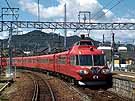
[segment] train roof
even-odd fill
[[[65,52],[57,53],[56,52],[56,56],[59,55],[65,55],[69,53],[69,51],[63,51]]]
[[[40,58],[45,57],[53,57],[55,55],[53,54],[48,54],[46,55],[36,56]]]
[[[81,40],[77,42],[73,45],[80,45],[78,46],[83,45],[88,45],[93,46],[95,44],[91,41],[93,40]]]
[[[71,54],[75,54],[78,55],[76,54],[85,55],[90,54],[95,55],[100,54],[104,54],[104,52],[103,51],[98,49],[94,46],[92,46],[84,45],[80,46],[76,45],[78,46],[73,46],[69,53]]]
[[[26,59],[30,58],[28,59],[32,58],[33,59],[38,57],[36,56],[30,56],[26,57],[21,57],[24,59],[28,58]]]

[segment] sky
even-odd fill
[[[134,3],[135,5],[135,0],[39,0],[40,6],[39,4],[40,10],[40,21],[63,21],[64,13],[64,5],[66,2],[67,8],[67,21],[78,21],[78,15],[79,11],[90,11],[92,19],[90,20],[93,22],[135,22],[135,8]],[[19,20],[26,21],[37,21],[38,19],[37,15],[38,7],[38,0],[7,0],[9,3],[11,7],[15,7],[19,8]],[[135,31],[96,31],[92,30],[91,32],[90,30],[90,37],[96,40],[102,41],[102,37],[103,33],[105,36],[105,40],[110,42],[112,33],[115,33],[115,37],[116,41],[131,43],[134,42],[135,38]],[[75,35],[79,35],[82,33],[86,33],[88,32],[84,30],[82,31],[78,31],[76,32],[72,30],[68,30],[68,32],[67,36]],[[6,0],[0,0],[0,8],[7,7]],[[0,32],[0,39],[4,38],[8,36],[7,32]],[[61,35],[65,35],[64,34],[63,30],[57,30],[54,32],[59,33],[61,33]],[[30,30],[19,29],[24,31],[22,32],[25,33]],[[52,32],[52,30],[43,30],[41,31],[48,32]],[[9,18],[4,17],[6,18],[3,20],[7,20],[8,22]]]

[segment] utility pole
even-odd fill
[[[112,49],[111,54],[112,60],[111,71],[114,71],[114,52],[115,44],[114,37],[114,33],[112,33]]]
[[[6,76],[9,77],[13,78],[11,77],[13,76],[12,69],[12,48],[11,44],[12,34],[13,29],[12,28],[12,22],[9,30],[9,34],[8,47],[9,48],[8,52],[9,56],[8,63],[7,72]]]
[[[1,63],[0,70],[0,76],[1,78],[2,70],[2,64],[3,52],[3,41],[1,41],[1,55],[0,60],[1,58],[1,62],[0,65]]]
[[[104,33],[103,36],[103,40],[102,44],[104,45]]]
[[[39,0],[38,1],[38,22],[40,22],[40,9],[39,4]]]
[[[9,51],[8,49],[9,58],[8,61],[7,59],[8,63],[6,70],[6,77],[8,77],[12,79],[13,78],[12,63],[12,48],[11,44],[12,40],[13,26],[11,21],[9,28],[9,34],[8,45]],[[17,21],[17,20],[19,16],[18,12],[19,10],[19,8],[2,8],[2,21],[5,21],[4,17],[5,15],[7,19],[7,17],[12,21]],[[2,31],[3,29],[3,24],[2,26]]]
[[[64,23],[65,25],[64,28],[65,26],[64,31],[65,35],[64,36],[64,49],[66,49],[66,40],[67,34],[66,23],[67,19],[66,10],[66,3],[64,6]]]

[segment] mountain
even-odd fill
[[[32,31],[28,33],[21,35],[14,35],[12,36],[12,40],[13,56],[14,54],[14,53],[20,56],[24,55],[24,51],[27,52],[31,52],[31,55],[48,54],[48,52],[53,52],[51,53],[58,52],[64,49],[64,37],[59,35],[55,33],[46,33],[39,30],[35,30],[33,31]],[[77,35],[73,36],[67,37],[67,44],[66,42],[67,49],[73,46],[75,42],[79,41],[81,38],[78,36]],[[126,54],[127,54],[126,56],[122,56],[122,57],[127,58],[127,57],[132,58],[134,58],[135,56],[133,55],[135,51],[135,46],[131,44],[128,44],[123,46],[126,46],[128,50]],[[4,53],[6,57],[8,54],[8,46],[7,42],[8,44],[8,39],[3,39],[5,40],[0,40],[3,44],[2,46],[4,47]],[[93,40],[93,39],[87,37],[86,39],[92,40],[95,45],[98,46],[101,42]],[[109,42],[103,43],[107,46],[110,46],[111,43]],[[120,44],[116,44],[117,47],[121,46]]]
[[[49,49],[53,51],[56,51],[54,50],[61,48],[59,49],[63,49],[64,43],[64,37],[59,35],[55,33],[45,33],[39,30],[35,30],[33,31],[32,31],[22,35],[13,35],[12,38],[12,45],[13,49],[17,49],[19,51],[23,51],[44,52],[49,51]],[[69,36],[71,37],[67,37],[67,49],[71,47],[74,43],[80,40],[81,38],[77,36]],[[5,49],[6,48],[8,44],[7,45],[8,39],[4,39],[6,40],[2,40],[4,44]],[[90,38],[86,38],[92,40],[95,45],[96,45],[100,42],[97,41],[94,41],[94,40]]]

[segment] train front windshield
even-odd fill
[[[101,66],[105,65],[105,56],[103,55],[81,55],[77,56],[78,60],[77,58],[78,61],[78,64],[81,66]]]

